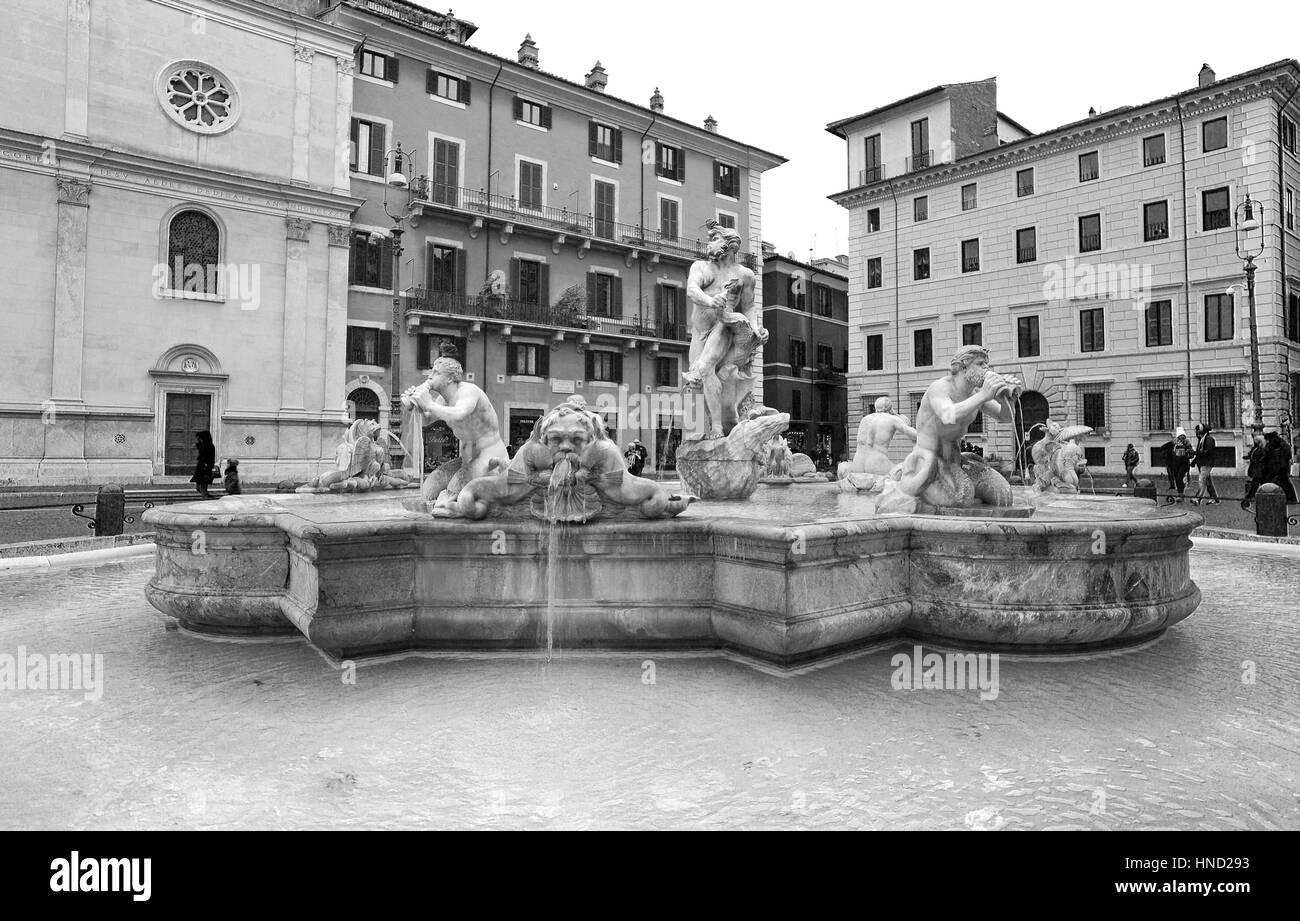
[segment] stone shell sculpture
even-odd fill
[[[351,424],[336,451],[336,469],[321,475],[296,489],[299,493],[362,492],[378,489],[399,488],[413,485],[403,470],[392,470],[386,442],[390,440],[397,442],[396,436],[373,420],[359,419]]]
[[[1034,461],[1034,489],[1039,492],[1068,493],[1077,493],[1079,487],[1078,468],[1086,465],[1085,450],[1076,440],[1094,431],[1091,427],[1081,425],[1063,426],[1049,419],[1045,424],[1046,436],[1031,447],[1031,455]]]
[[[683,443],[677,451],[677,470],[684,484],[696,495],[703,499],[748,498],[757,488],[767,466],[769,455],[768,442],[788,429],[789,415],[764,407],[759,407],[749,412],[748,418],[737,424],[725,438],[705,438]]]

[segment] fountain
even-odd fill
[[[447,497],[448,473],[431,474],[419,497],[414,489],[240,496],[149,510],[145,517],[157,533],[156,572],[146,591],[150,602],[194,632],[256,636],[299,632],[331,656],[345,658],[407,649],[722,649],[789,666],[899,637],[966,647],[1054,653],[1148,641],[1193,612],[1201,596],[1188,571],[1189,534],[1202,520],[1195,513],[1158,509],[1149,500],[1044,493],[1031,507],[1012,506],[1012,489],[973,465],[947,439],[966,433],[950,411],[1011,399],[1018,382],[995,375],[977,355],[984,376],[974,373],[947,398],[924,403],[917,420],[917,451],[938,451],[925,478],[926,458],[909,457],[881,493],[844,492],[836,483],[794,491],[763,486],[749,501],[701,500],[629,474],[618,451],[580,399],[572,399],[542,417],[528,444],[506,463],[467,457],[462,463],[483,471]],[[478,404],[474,392],[452,387],[445,405]],[[462,438],[473,414],[454,420]],[[944,381],[967,378],[965,365]],[[881,512],[891,502],[910,511]]]

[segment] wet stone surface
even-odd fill
[[[1205,594],[1198,613],[1152,644],[1120,653],[1049,660],[1002,656],[997,699],[982,699],[978,690],[894,690],[892,656],[913,646],[900,644],[797,674],[777,675],[726,658],[698,655],[583,655],[557,650],[556,656],[408,657],[359,665],[354,685],[301,639],[253,643],[215,641],[172,630],[142,596],[154,562],[149,558],[76,570],[0,576],[0,654],[98,653],[103,655],[104,687],[99,701],[75,690],[0,690],[0,749],[6,753],[6,783],[0,787],[0,828],[630,827],[635,828],[1300,828],[1300,622],[1293,613],[1300,590],[1300,557],[1292,551],[1203,545],[1191,554],[1192,575]]]

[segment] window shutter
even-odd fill
[[[383,176],[385,171],[385,136],[386,126],[373,123],[370,127],[370,158],[368,171],[370,175]]]
[[[378,333],[378,354],[376,357],[376,364],[383,367],[391,367],[392,333],[388,330],[380,330]]]
[[[510,260],[510,297],[514,300],[518,300],[520,296],[520,261],[517,257]]]
[[[655,143],[655,173],[658,177],[664,175],[662,168],[663,160],[662,149],[663,145],[657,141]]]
[[[685,178],[685,149],[679,147],[677,157],[677,166],[675,178],[680,182],[684,182]]]
[[[513,102],[514,118],[517,120],[522,120],[523,116],[523,102],[520,97],[516,96]]]
[[[437,72],[431,68],[426,71],[426,93],[430,95],[436,95],[436,88]]]
[[[463,249],[457,249],[454,253],[454,258],[456,266],[456,287],[455,294],[462,297],[467,294],[466,285],[466,255]]]
[[[713,189],[716,194],[722,191],[722,166],[719,162],[714,161]]]
[[[349,363],[354,363],[354,354],[356,347],[356,342],[355,327],[349,326],[346,329],[346,361]]]
[[[619,383],[623,383],[623,355],[620,351],[613,353],[613,373],[614,382]]]
[[[460,97],[459,101],[468,106],[471,101],[471,81],[467,78],[459,81]]]
[[[613,131],[613,137],[614,157],[613,162],[621,164],[623,157],[623,148],[622,150],[623,134],[622,129],[616,128]]]
[[[618,277],[611,277],[610,281],[611,285],[611,304],[610,315],[614,317],[622,317],[623,313],[622,306],[622,279]]]
[[[431,347],[433,340],[433,335],[422,334],[417,337],[418,343],[418,356],[417,361],[419,369],[425,369],[431,367]]]
[[[386,68],[386,74],[389,80],[394,84],[398,83],[399,65],[398,58],[395,56],[387,57]]]
[[[511,342],[507,344],[507,373],[512,374],[517,373],[518,347],[516,343]]]
[[[538,303],[544,309],[548,308],[550,304],[549,295],[549,266],[545,263],[540,263],[538,267]]]
[[[381,243],[379,256],[380,260],[379,273],[379,287],[390,289],[395,285],[392,272],[393,267],[392,244],[391,238],[385,238]]]
[[[538,374],[544,378],[549,378],[549,359],[550,349],[547,344],[542,344],[538,346]]]
[[[589,156],[596,157],[597,149],[598,127],[597,123],[593,121],[589,121]]]
[[[349,284],[359,284],[360,269],[364,253],[359,242],[359,237],[354,231],[351,236],[351,243],[349,249]]]
[[[655,318],[657,324],[662,326],[666,322],[665,313],[665,294],[663,285],[656,285],[655,298]],[[661,335],[665,331],[661,329],[659,331]]]
[[[552,108],[549,106],[541,106],[541,127],[548,129],[552,128]]]
[[[356,171],[358,159],[359,135],[359,120],[355,117],[351,119],[350,128],[350,145],[349,160],[350,170]]]
[[[594,378],[594,360],[595,356],[593,352],[589,350],[585,353],[585,379],[589,382]]]
[[[431,297],[434,287],[433,272],[435,260],[435,245],[431,242],[426,242],[426,259],[425,288]]]
[[[589,315],[595,313],[597,309],[596,290],[596,274],[590,271],[587,275],[587,296],[586,311]]]

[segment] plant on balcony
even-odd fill
[[[553,306],[552,311],[557,321],[569,325],[574,325],[577,318],[585,316],[587,311],[586,294],[583,285],[576,284],[563,289]]]

